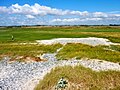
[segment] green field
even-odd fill
[[[77,27],[73,26],[75,27],[70,26],[72,27],[41,27],[39,28],[35,27],[29,28],[31,27],[24,28],[26,27],[22,28],[18,27],[10,28],[0,28],[0,43],[10,43],[11,41],[11,35],[13,35],[15,39],[14,43],[15,42],[34,42],[36,40],[50,39],[55,38],[68,38],[75,37],[73,38],[88,37],[103,37],[108,39],[113,42],[120,42],[120,27],[116,27],[100,26],[102,27],[98,26],[94,27],[93,26],[85,27],[86,26]]]

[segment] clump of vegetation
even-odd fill
[[[59,44],[49,45],[38,45],[40,44],[36,45],[38,44],[34,45],[28,44],[24,45],[16,44],[0,44],[0,55],[3,56],[3,55],[12,56],[14,58],[18,56],[31,57],[36,57],[38,55],[45,53],[53,53],[59,48],[63,45]]]
[[[62,50],[58,52],[57,57],[57,58],[61,60],[68,59],[66,60],[76,57],[77,59],[86,58],[94,59],[98,59],[114,62],[120,62],[120,52],[117,48],[117,51],[113,51],[108,49],[108,50],[105,49],[101,46],[94,46],[96,47],[92,46],[91,46],[83,44],[66,44],[68,45],[64,46]],[[119,49],[119,46],[115,46],[118,47]]]
[[[120,45],[112,45],[108,46],[102,46],[106,49],[116,51],[120,52]]]
[[[65,66],[63,67],[58,67],[53,70],[45,76],[43,80],[39,82],[40,83],[36,86],[35,90],[53,90],[53,89],[61,77],[64,77],[68,79],[69,87],[68,85],[68,90],[119,90],[120,88],[120,72],[116,71],[103,71],[97,72],[90,70],[92,69],[85,68],[81,66],[77,66],[73,68],[74,67],[69,66]]]

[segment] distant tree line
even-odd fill
[[[120,26],[120,24],[109,24],[109,26]]]
[[[120,24],[110,24],[108,25],[25,25],[13,26],[0,26],[1,27],[11,28],[18,27],[28,27],[41,26],[50,26],[57,27],[70,26],[87,26],[85,27],[90,26],[120,26]]]

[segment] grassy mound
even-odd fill
[[[75,57],[78,59],[83,58],[98,59],[109,61],[114,62],[120,62],[120,46],[94,46],[96,47],[92,46],[91,46],[83,44],[68,44],[63,47],[63,48],[59,53],[58,51],[57,58],[62,60],[67,59],[67,60]]]
[[[73,68],[74,67],[69,66],[66,66],[62,67],[58,67],[53,70],[48,74],[45,76],[43,80],[39,82],[40,83],[36,86],[35,90],[53,90],[55,86],[61,77],[65,77],[68,81],[69,83],[69,87],[65,89],[68,90],[120,90],[120,72],[114,71],[105,71],[97,72],[90,70],[92,69],[85,68],[81,66],[77,66]]]

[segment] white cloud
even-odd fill
[[[78,18],[72,18],[70,19],[54,19],[50,22],[70,22],[68,23],[73,22],[77,22],[81,20]]]
[[[101,18],[87,18],[83,20],[87,21],[99,21],[104,19]]]
[[[116,23],[114,22],[120,23],[120,11],[115,11],[104,13],[106,12],[94,12],[82,11],[68,10],[64,10],[50,7],[46,6],[43,6],[39,4],[35,3],[34,5],[24,4],[25,5],[14,4],[8,7],[2,6],[0,6],[0,24],[2,25],[7,23],[10,24],[40,24],[57,24],[55,23],[64,24],[68,23],[71,24],[87,24],[88,21],[89,23],[90,24],[96,23],[99,24],[106,24],[106,22],[109,23]],[[11,17],[12,15],[12,19]],[[23,22],[24,20],[24,23]]]
[[[0,7],[0,13],[7,13],[8,12],[9,14],[9,11],[7,7],[3,6],[4,7]]]
[[[120,17],[120,14],[113,14],[110,16],[116,17]]]
[[[97,12],[93,13],[93,16],[96,17],[107,17],[109,16],[105,13],[101,12]]]
[[[27,18],[31,19],[36,18],[34,16],[30,15],[26,15]]]
[[[64,10],[53,8],[45,6],[40,5],[36,3],[35,4],[30,6],[31,5],[26,4],[22,6],[21,6],[18,4],[13,4],[13,5],[9,7],[3,7],[5,6],[2,7],[1,5],[0,9],[0,13],[4,13],[15,14],[24,14],[29,15],[27,14],[36,15],[40,15],[44,16],[45,15],[50,15],[48,14],[53,15],[78,15],[85,16],[89,14],[87,11],[82,12],[78,11],[74,11]]]
[[[75,15],[77,15],[86,16],[90,14],[86,11],[82,12],[78,11],[71,11],[70,14]]]
[[[70,18],[66,19],[54,19],[50,21],[53,22],[64,22],[65,24],[65,22],[69,23],[80,22],[93,21],[99,21],[103,19],[101,18],[81,18],[83,19],[79,18]]]

